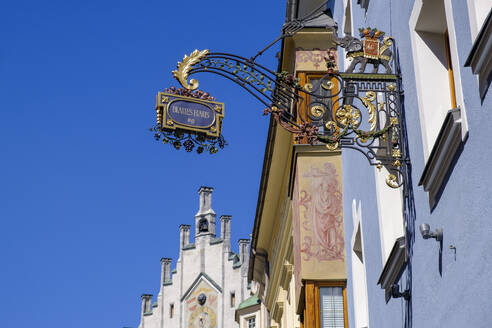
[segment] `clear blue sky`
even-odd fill
[[[161,257],[177,258],[180,223],[192,224],[198,205],[197,191],[200,185],[214,186],[213,206],[218,215],[232,214],[232,240],[249,236],[253,224],[268,122],[268,117],[262,116],[263,106],[239,87],[217,76],[199,75],[200,87],[227,104],[223,132],[230,145],[215,155],[180,152],[155,141],[148,130],[155,122],[154,100],[155,92],[176,84],[170,73],[182,56],[197,48],[236,53],[249,57],[279,35],[284,18],[285,1],[91,1],[16,1],[1,1],[0,11],[0,328],[64,327],[138,327],[141,293],[158,293]],[[265,54],[260,62],[276,70],[275,47]]]

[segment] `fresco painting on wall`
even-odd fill
[[[296,290],[299,291],[302,285],[302,280],[346,279],[343,219],[341,156],[337,153],[325,156],[311,156],[307,153],[298,155],[297,160],[292,202],[293,224],[294,267],[296,280]]]
[[[295,69],[297,72],[302,71],[308,72],[319,71],[326,72],[326,58],[330,57],[334,57],[334,62],[337,63],[337,52],[332,50],[321,50],[317,49],[311,50],[305,50],[301,48],[296,48],[296,56]]]
[[[303,176],[310,181],[310,188],[301,190],[301,198],[298,204],[299,211],[305,211],[304,219],[302,225],[305,235],[302,244],[301,252],[305,255],[304,260],[307,261],[312,257],[319,261],[323,261],[344,260],[344,246],[343,227],[342,204],[342,197],[338,180],[338,175],[334,164],[330,163],[324,163],[322,167],[312,166]]]
[[[202,280],[193,291],[186,300],[185,311],[185,316],[188,322],[185,326],[191,328],[195,327],[206,328],[217,328],[217,319],[216,315],[217,311],[217,293],[214,289],[210,287],[208,283]]]

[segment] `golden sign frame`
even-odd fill
[[[173,130],[180,129],[188,132],[199,133],[203,133],[209,137],[217,138],[220,136],[222,127],[222,121],[224,117],[225,109],[225,105],[224,103],[208,100],[204,100],[199,98],[195,98],[163,92],[159,92],[156,96],[156,102],[157,122],[164,130]],[[177,122],[173,120],[168,111],[170,106],[173,102],[180,100],[198,103],[206,106],[210,108],[214,115],[214,120],[210,126],[201,128]]]

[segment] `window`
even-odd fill
[[[327,283],[323,283],[318,289],[319,298],[318,315],[320,328],[348,328],[346,304],[346,291],[345,284],[337,283]]]
[[[418,100],[422,129],[425,158],[428,158],[437,138],[442,124],[448,111],[459,106],[463,108],[459,70],[459,66],[455,43],[451,39],[454,34],[454,24],[449,23],[446,17],[446,8],[444,0],[416,0],[410,21],[411,38],[418,96]]]
[[[298,108],[297,119],[298,123],[306,122],[311,122],[319,127],[319,133],[323,133],[325,127],[324,123],[333,119],[333,114],[336,110],[335,106],[331,105],[334,103],[338,106],[337,98],[321,98],[316,100],[307,95],[305,102],[300,103]],[[338,90],[338,80],[334,78],[330,80],[323,79],[325,74],[302,72],[298,74],[300,86],[304,87],[309,83],[312,87],[312,92],[319,96],[327,97],[332,94],[332,90]],[[299,142],[301,144],[306,144],[308,140],[304,139]],[[331,108],[333,112],[330,111]]]
[[[199,230],[200,234],[202,232],[208,232],[209,228],[208,230],[208,223],[207,219],[204,218],[199,221]]]
[[[323,7],[322,5],[324,4],[325,0],[312,0],[310,1],[298,1],[297,4],[297,18],[300,19],[311,13],[318,8],[320,8],[321,9],[317,11],[324,11],[327,15],[332,16],[332,15],[334,8],[334,2],[336,1],[328,1]]]
[[[327,328],[348,328],[347,300],[346,289],[346,285],[345,281],[304,281],[305,299],[302,320],[302,326],[306,327]]]
[[[235,292],[231,292],[230,297],[230,307],[234,307],[235,305]]]
[[[322,328],[345,328],[344,317],[344,312],[343,287],[320,287],[320,320]]]
[[[492,61],[489,60],[492,49],[492,10],[490,9],[492,5],[492,0],[469,0],[468,5],[470,17],[470,25],[472,34],[473,44],[464,66],[471,67],[473,74],[476,74],[478,78],[479,94],[482,100],[483,100],[488,91],[490,85],[492,81]]]
[[[380,169],[374,168],[378,210],[378,217],[380,236],[382,264],[382,271],[379,278],[378,283],[385,292],[385,299],[387,303],[390,299],[391,293],[391,286],[397,282],[406,266],[407,261],[406,256],[405,231],[402,206],[403,204],[403,199],[401,191],[401,187],[397,189],[389,188],[386,183],[386,178],[389,173],[388,169],[383,165]]]
[[[419,112],[422,136],[424,156],[427,161],[419,183],[429,194],[429,203],[431,208],[435,208],[440,192],[443,188],[452,163],[459,148],[467,134],[468,128],[462,90],[460,72],[460,66],[457,48],[452,6],[451,0],[415,0],[409,23]]]
[[[369,4],[369,0],[357,0],[357,4],[359,4],[365,11],[366,12],[367,12]]]
[[[247,324],[246,328],[255,328],[256,326],[256,317],[254,316],[246,319]]]
[[[470,21],[470,28],[472,40],[474,42],[492,6],[492,0],[467,0],[469,17]]]
[[[344,0],[344,6],[345,10],[343,20],[343,31],[345,35],[353,35],[352,18],[351,4],[351,0]]]
[[[457,107],[456,100],[456,96],[454,82],[454,77],[453,68],[451,60],[451,59],[449,36],[447,29],[444,35],[445,48],[446,56],[446,63],[448,74],[448,79],[450,96],[451,108],[455,108]]]
[[[355,198],[352,205],[352,213],[354,232],[353,230],[351,246],[352,244],[352,277],[354,309],[355,328],[367,327],[369,326],[368,313],[368,306],[367,285],[366,270],[364,256],[361,207],[360,200],[358,205],[358,207]]]
[[[390,173],[386,167],[383,166],[379,169],[374,167],[375,177],[378,212],[378,218],[380,237],[382,260],[383,267],[386,264],[396,240],[405,234],[402,208],[403,200],[401,193],[401,188],[395,189],[387,187],[386,178]]]
[[[353,0],[344,0],[344,9],[345,7],[343,18],[343,24],[342,22],[343,30],[343,34],[346,35],[353,36],[353,27],[352,18],[351,1]],[[347,51],[345,48],[341,48],[343,49],[343,54],[344,70],[346,70],[350,65],[351,64],[352,58],[348,58],[346,57]]]
[[[173,318],[174,314],[174,304],[170,304],[169,313],[169,317],[172,318]]]

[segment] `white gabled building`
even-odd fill
[[[171,270],[172,259],[168,258],[161,258],[162,268],[160,290],[154,304],[150,294],[143,294],[142,299],[140,328],[187,328],[191,327],[204,328],[220,328],[239,327],[235,320],[235,311],[237,306],[250,296],[247,279],[249,255],[249,239],[239,239],[239,254],[232,253],[230,243],[230,224],[231,216],[225,215],[220,216],[220,237],[216,237],[216,214],[211,206],[213,188],[201,186],[199,190],[199,210],[195,217],[195,235],[194,242],[190,243],[190,225],[180,225],[180,245],[179,256],[174,270]]]

